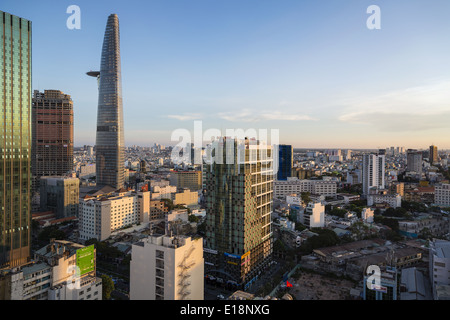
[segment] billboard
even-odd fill
[[[91,245],[77,250],[76,253],[76,264],[79,269],[80,273],[80,276],[84,275],[84,274],[92,272],[95,270],[95,249],[94,245]]]

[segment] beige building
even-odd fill
[[[368,208],[364,208],[362,211],[361,216],[364,222],[371,223],[373,223],[374,219],[374,211],[372,209]]]
[[[186,188],[190,189],[192,191],[197,191],[202,189],[202,175],[201,171],[188,170],[186,171],[179,171],[175,170],[170,172],[170,185],[175,186],[179,189]]]
[[[198,204],[198,194],[195,190],[194,192],[190,190],[186,188],[179,192],[172,194],[173,205],[177,205],[194,206]]]
[[[404,182],[403,184],[403,182],[398,182],[393,184],[393,192],[399,194],[402,198],[405,194]]]
[[[177,192],[177,187],[167,185],[169,186],[162,186],[164,187],[156,186],[152,187],[151,198],[152,200],[171,199],[172,199],[172,194]]]
[[[185,236],[170,237],[165,235],[153,235],[133,245],[130,266],[130,300],[204,300],[204,273],[203,242],[202,238],[193,239]]]
[[[110,195],[104,195],[100,194],[95,197],[88,195],[81,199],[79,205],[79,241],[85,241],[94,238],[100,241],[107,239],[113,232],[119,229],[140,223],[145,223],[149,222],[151,218],[150,207],[150,191],[134,191],[120,190]]]

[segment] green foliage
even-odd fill
[[[383,216],[392,217],[409,217],[408,210],[402,207],[397,207],[399,208],[388,208],[383,214]]]
[[[286,251],[286,247],[284,243],[279,239],[278,239],[274,242],[273,247],[274,252],[284,252]]]
[[[115,288],[113,280],[107,275],[103,275],[101,276],[102,282],[102,299],[105,300],[109,300],[111,297],[112,290],[113,292]]]
[[[169,211],[173,210],[175,206],[174,205],[172,200],[170,199],[161,199],[161,201],[163,201],[168,208]]]
[[[347,213],[347,210],[345,209],[336,208],[332,209],[329,213],[329,215],[337,216],[343,218],[344,218],[346,213]]]
[[[197,225],[197,232],[202,235],[204,235],[206,232],[206,221],[203,222]]]
[[[319,248],[333,246],[339,243],[341,241],[337,235],[333,230],[316,228],[312,228],[311,231],[319,234],[308,239],[300,246],[300,251],[309,253],[313,250]]]
[[[115,247],[112,246],[106,242],[97,241],[96,239],[90,239],[85,242],[85,246],[86,246],[94,244],[96,249],[96,254],[103,260],[113,259],[114,258],[121,257],[123,254],[120,250]]]
[[[411,212],[427,212],[428,210],[425,204],[416,202],[402,200],[402,204],[401,207]]]
[[[194,215],[190,214],[189,214],[188,218],[189,222],[193,222],[198,223],[200,220],[200,218]]]
[[[45,227],[38,235],[38,241],[47,243],[53,238],[57,240],[64,240],[66,236],[67,235],[56,226],[48,226],[50,227]]]
[[[374,216],[374,222],[382,224],[392,229],[393,231],[398,232],[399,230],[399,225],[398,220],[389,218],[386,218],[382,216]]]
[[[302,192],[301,194],[301,198],[304,203],[309,204],[307,203],[311,202],[310,192]]]
[[[433,238],[433,234],[429,228],[425,227],[420,231],[420,232],[418,236],[421,239],[428,240]]]

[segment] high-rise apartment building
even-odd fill
[[[170,185],[175,186],[179,189],[186,188],[190,189],[192,191],[197,191],[202,189],[202,175],[201,171],[195,170],[174,170],[170,172]]]
[[[245,287],[254,280],[271,259],[272,251],[272,240],[271,217],[273,201],[273,160],[272,147],[262,144],[255,140],[241,140],[229,138],[221,138],[212,143],[208,148],[204,166],[205,186],[206,221],[205,256],[206,272],[217,272],[226,281],[230,280]]]
[[[204,300],[204,270],[203,247],[203,238],[198,238],[194,239],[186,236],[179,236],[173,237],[166,235],[153,235],[132,245],[132,252],[130,264],[130,300]]]
[[[437,146],[431,145],[429,148],[429,161],[432,165],[437,163],[438,161],[438,150]]]
[[[407,152],[407,172],[414,173],[418,175],[422,175],[422,162],[423,158],[422,156],[422,152],[414,149],[408,149]]]
[[[30,197],[31,175],[31,94],[32,25],[31,21],[0,11],[0,120],[0,181],[0,204],[1,208],[0,215],[0,268],[18,266],[28,261],[30,254],[30,235],[31,217],[30,213],[31,203]]]
[[[58,90],[45,90],[43,93],[35,90],[33,95],[32,104],[32,173],[33,179],[32,183],[33,191],[39,191],[40,176],[60,176],[65,175],[73,170],[74,120],[73,103],[70,96]]]
[[[366,196],[370,193],[370,189],[374,188],[380,190],[385,188],[385,153],[381,149],[379,153],[364,154],[362,161],[362,177],[363,191],[363,195]]]
[[[278,165],[277,180],[287,180],[288,177],[291,177],[292,170],[293,164],[293,147],[290,145],[278,145]]]
[[[124,146],[123,108],[122,95],[119,24],[119,20],[117,14],[112,14],[108,17],[102,50],[100,71],[93,71],[86,73],[98,79],[99,92],[97,121],[96,144],[96,181],[98,186],[108,185],[118,189],[123,187],[125,178],[124,153],[125,151]]]
[[[62,218],[78,216],[79,198],[79,178],[67,177],[51,176],[49,177],[41,177],[40,186],[40,207],[42,212],[51,211],[55,213],[56,217]]]

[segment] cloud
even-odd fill
[[[396,90],[375,96],[363,98],[361,97],[351,98],[344,100],[339,103],[344,107],[344,111],[338,118],[339,121],[356,124],[372,125],[384,131],[407,131],[430,130],[444,127],[448,127],[448,121],[450,118],[450,81],[440,81],[421,86],[412,87],[401,90]]]
[[[195,120],[202,118],[202,115],[198,114],[185,114],[183,115],[168,115],[167,117],[169,118],[176,119],[180,121],[184,121]]]
[[[219,117],[225,120],[236,122],[257,122],[270,120],[281,121],[310,121],[317,120],[307,115],[301,114],[294,114],[289,112],[269,111],[257,111],[248,109],[244,109],[240,111],[230,112],[223,112],[218,114]]]

